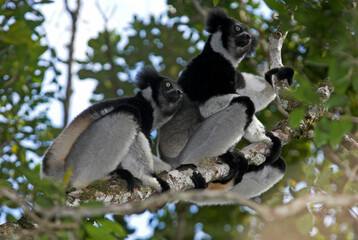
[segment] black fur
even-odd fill
[[[111,178],[117,178],[117,177],[121,178],[126,181],[127,185],[127,190],[131,192],[133,192],[135,187],[135,178],[131,173],[130,171],[123,169],[118,168],[109,174],[113,177]]]
[[[272,146],[271,146],[269,155],[267,156],[265,162],[270,163],[276,161],[279,157],[281,153],[282,148],[282,144],[280,139],[275,136],[270,132],[268,132],[267,131],[266,136],[270,138],[272,142]]]
[[[194,189],[206,189],[208,185],[206,182],[205,178],[203,177],[201,173],[194,171],[192,176],[191,177],[192,180],[194,184]]]
[[[195,164],[184,164],[180,165],[180,166],[176,168],[176,170],[181,171],[185,170],[190,169],[194,171],[198,168],[197,167]]]
[[[275,75],[277,76],[278,80],[282,80],[287,79],[289,85],[291,85],[293,81],[294,71],[292,68],[288,67],[283,67],[281,68],[276,68],[272,69],[265,73],[265,79],[271,86],[272,84],[272,76]]]
[[[113,108],[113,110],[105,115],[101,116],[103,117],[110,114],[121,112],[126,112],[133,115],[138,122],[140,127],[140,131],[144,133],[146,137],[149,141],[151,143],[150,135],[153,124],[153,109],[150,103],[143,97],[141,91],[133,97],[125,98],[119,98],[105,101],[98,103],[94,105],[89,109],[91,114],[95,114],[96,113],[100,114],[100,111],[103,109]]]
[[[246,84],[244,80],[244,78],[241,72],[237,71],[234,72],[236,72],[235,87],[237,89],[241,89],[245,88]]]
[[[148,87],[152,87],[159,85],[159,84],[162,80],[163,77],[159,75],[159,74],[153,67],[149,66],[144,66],[142,70],[137,74],[136,80],[136,84],[138,88],[142,90]]]
[[[201,54],[196,57],[190,62],[182,73],[178,80],[178,84],[183,88],[183,90],[188,96],[191,101],[202,103],[214,96],[236,93],[236,89],[244,87],[244,83],[242,75],[236,71],[231,62],[220,53],[214,51],[211,45],[212,35],[210,35]],[[215,8],[209,12],[206,25],[207,30],[213,34],[219,30],[222,32],[221,41],[223,46],[235,59],[239,59],[243,57],[256,49],[257,41],[250,32],[247,26],[232,18],[229,18],[224,10],[219,8]],[[237,47],[234,49],[228,49],[229,42]],[[235,30],[238,25],[241,29],[239,32]]]
[[[220,179],[213,181],[213,183],[218,183],[225,184],[234,179],[234,183],[235,185],[241,181],[243,176],[246,172],[248,167],[248,162],[246,158],[245,158],[243,154],[234,152],[228,152],[218,157],[228,165],[230,169],[228,175]]]
[[[233,103],[238,103],[244,105],[246,108],[245,112],[247,116],[247,117],[246,123],[244,128],[245,130],[252,121],[253,116],[255,112],[255,108],[254,104],[250,98],[245,96],[241,96],[236,98],[235,98],[231,101],[230,105],[235,104]]]
[[[162,192],[165,192],[170,190],[170,187],[167,182],[162,179],[159,177],[155,175],[152,176],[155,177],[159,183],[162,189]]]
[[[232,19],[231,19],[228,17],[226,12],[221,8],[215,8],[209,11],[208,17],[206,21],[206,29],[209,33],[213,33],[216,32],[224,26],[232,25],[231,24]]]
[[[194,189],[203,189],[207,188],[208,184],[207,184],[205,179],[202,175],[201,173],[196,171],[197,167],[195,164],[183,164],[176,168],[176,169],[180,171],[188,169],[192,169],[194,171],[192,176],[191,177],[192,180],[194,184]]]
[[[278,169],[280,172],[284,173],[286,172],[286,168],[287,166],[285,160],[281,157],[279,157],[276,161],[269,163],[266,162],[266,161],[259,165],[258,166],[254,165],[253,164],[248,166],[247,173],[252,172],[258,171],[263,169],[264,167],[269,165],[274,168]]]
[[[204,48],[203,52],[196,57],[190,62],[182,73],[178,80],[178,84],[180,85],[191,101],[202,103],[214,96],[227,94],[236,93],[236,71],[230,62],[220,54],[213,51],[211,46],[207,43]],[[211,37],[210,36],[208,42],[209,42]]]

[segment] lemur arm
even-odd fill
[[[274,90],[270,84],[266,81],[265,82],[265,78],[248,73],[241,73],[243,81],[244,81],[243,87],[238,89],[237,93],[243,96],[248,96],[253,102],[255,106],[255,110],[256,112],[260,111],[265,108],[275,99],[276,95],[276,94]]]
[[[212,115],[223,110],[229,106],[231,102],[234,98],[240,96],[237,94],[228,94],[224,95],[221,95],[212,97],[203,103],[199,105],[199,107],[200,113],[203,118],[207,118]]]
[[[282,80],[287,79],[290,86],[293,80],[294,72],[293,68],[287,67],[282,67],[280,68],[275,68],[265,73],[265,77],[258,76],[248,73],[241,73],[236,70],[237,80],[239,82],[237,90],[237,94],[244,96],[248,96],[253,102],[255,106],[255,110],[256,112],[260,111],[265,108],[276,98],[276,94],[272,86],[273,76],[277,76],[278,80]]]

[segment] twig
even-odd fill
[[[204,18],[208,17],[207,16],[207,11],[202,7],[198,1],[199,0],[191,0],[191,2],[192,2],[194,6],[197,10],[203,17]]]
[[[70,42],[68,48],[68,52],[69,56],[67,62],[68,69],[67,72],[67,82],[65,98],[63,102],[64,106],[64,116],[63,123],[64,127],[67,126],[69,118],[69,111],[72,93],[72,70],[74,58],[74,51],[75,39],[77,31],[77,24],[79,13],[81,6],[81,0],[77,0],[76,2],[77,4],[74,10],[69,9],[68,0],[64,0],[66,10],[69,14],[71,17],[72,22],[71,25],[71,37]]]

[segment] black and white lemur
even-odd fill
[[[114,171],[120,169],[125,176],[128,183],[133,176],[141,180],[144,184],[152,187],[159,191],[169,190],[168,184],[155,175],[155,168],[162,170],[172,169],[169,165],[152,155],[150,140],[151,131],[161,126],[173,116],[181,102],[182,96],[182,91],[175,81],[159,75],[153,68],[145,67],[137,77],[137,84],[140,90],[134,97],[112,99],[95,104],[79,114],[55,140],[45,154],[42,167],[42,176],[62,182],[66,171],[71,168],[70,186],[78,188],[83,187],[96,180],[104,178]]]
[[[255,113],[265,108],[276,96],[272,86],[272,78],[275,74],[279,80],[287,79],[291,85],[294,73],[292,68],[285,67],[271,70],[265,74],[265,78],[246,73],[241,73],[235,69],[245,56],[250,54],[257,48],[257,41],[247,26],[232,18],[228,17],[224,10],[217,8],[209,12],[206,24],[206,29],[210,34],[202,52],[189,63],[178,79],[178,83],[184,91],[183,102],[174,117],[160,128],[158,150],[160,157],[174,167],[182,165],[194,165],[203,158],[218,156],[230,166],[230,175],[208,186],[212,189],[230,189],[248,198],[257,196],[269,189],[283,177],[286,167],[284,159],[280,157],[281,147],[281,141],[271,133],[266,131],[262,123],[256,118]],[[270,152],[264,163],[259,166],[248,166],[247,161],[244,156],[230,152],[242,137],[251,142],[266,142],[270,147]]]

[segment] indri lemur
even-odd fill
[[[239,63],[256,49],[257,41],[247,26],[232,18],[228,17],[224,10],[217,8],[209,12],[206,24],[206,29],[210,34],[202,52],[191,61],[180,75],[178,83],[184,91],[183,102],[173,118],[160,128],[158,150],[160,157],[174,167],[187,164],[192,165],[204,158],[218,156],[230,166],[230,175],[208,186],[212,189],[230,189],[249,198],[259,195],[270,188],[283,177],[286,167],[285,161],[280,157],[281,147],[281,141],[271,133],[266,131],[262,123],[256,117],[254,113],[264,108],[277,97],[272,86],[272,78],[275,74],[279,80],[287,79],[291,84],[294,72],[292,68],[285,67],[271,70],[265,74],[265,78],[248,73],[242,73],[236,70]],[[270,154],[266,157],[266,161],[259,166],[248,166],[247,161],[243,155],[232,153],[234,147],[242,137],[251,142],[266,142],[270,147]]]
[[[152,156],[150,134],[152,130],[161,126],[171,118],[177,110],[182,98],[182,91],[175,81],[159,75],[153,68],[145,67],[138,76],[137,83],[140,90],[134,97],[112,99],[95,104],[79,114],[55,140],[45,154],[42,167],[42,177],[63,181],[65,172],[71,167],[72,173],[69,184],[73,187],[84,187],[96,180],[104,178],[117,169],[126,172],[127,177],[135,177],[141,180],[144,184],[152,187],[159,191],[168,190],[169,186],[166,182],[155,175],[153,161],[155,161],[155,168],[170,169],[169,165]]]

